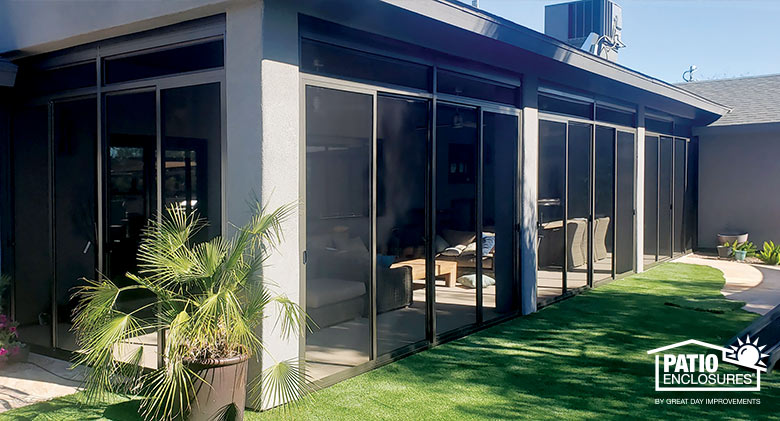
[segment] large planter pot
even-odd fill
[[[243,355],[230,358],[193,362],[186,363],[203,381],[197,379],[194,383],[194,394],[190,414],[185,418],[189,421],[210,421],[221,418],[231,406],[235,406],[236,414],[234,420],[243,421],[246,395],[248,356]]]
[[[735,260],[739,261],[743,261],[745,260],[747,251],[745,250],[735,250],[734,253]]]
[[[717,234],[719,244],[722,245],[726,243],[732,246],[735,241],[740,244],[748,241],[748,233],[727,233],[723,234]]]
[[[718,245],[720,246],[717,246],[718,257],[721,258],[728,258],[732,255],[732,250],[730,246]]]

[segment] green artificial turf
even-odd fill
[[[709,267],[668,263],[641,274],[622,279],[544,309],[535,314],[517,319],[407,358],[317,392],[309,403],[283,416],[277,409],[263,413],[247,412],[246,420],[273,420],[281,418],[308,420],[395,420],[600,419],[780,419],[780,374],[764,375],[761,392],[654,392],[654,359],[645,351],[691,338],[721,345],[757,317],[738,308],[719,294],[724,282],[721,272]],[[39,420],[82,420],[91,419],[136,420],[137,401],[126,401],[120,398],[102,405],[78,407],[78,394],[7,412],[1,419]],[[656,404],[656,398],[760,398],[761,405],[678,405]]]

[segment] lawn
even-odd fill
[[[407,358],[315,393],[310,404],[288,414],[299,420],[389,420],[582,419],[780,419],[780,373],[762,377],[762,392],[679,393],[654,392],[653,359],[645,351],[691,338],[721,345],[758,316],[739,309],[740,305],[724,299],[719,292],[724,282],[721,272],[709,267],[668,263],[644,273],[625,278],[549,307],[535,314],[517,319]],[[138,402],[118,398],[105,404],[78,407],[78,394],[0,414],[0,419],[45,420],[83,420],[90,419],[137,420],[134,410]],[[655,398],[760,398],[761,405],[675,405],[655,404]],[[247,412],[247,420],[278,420],[281,414],[275,410],[263,413]]]

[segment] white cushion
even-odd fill
[[[360,282],[328,278],[315,278],[307,281],[307,307],[316,308],[345,301],[362,296],[366,293],[366,287],[364,282]]]

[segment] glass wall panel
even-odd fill
[[[107,150],[106,203],[107,212],[106,249],[107,276],[120,287],[135,283],[124,276],[127,272],[138,273],[137,252],[143,229],[147,226],[149,219],[156,215],[156,96],[154,91],[105,96],[105,113]],[[157,338],[155,332],[149,332],[138,337],[124,349],[120,351],[120,358],[131,355],[139,346],[143,347],[143,366],[156,367]],[[152,301],[150,294],[140,290],[133,290],[120,295],[120,306],[125,311],[132,311]],[[141,317],[152,317],[152,309],[148,309]]]
[[[671,257],[672,253],[672,198],[673,164],[673,140],[671,137],[661,136],[660,141],[659,164],[659,244],[659,259]]]
[[[593,220],[593,247],[594,283],[612,277],[614,249],[614,228],[615,220],[614,216],[615,146],[615,129],[597,125],[595,133],[594,188],[595,212]]]
[[[220,234],[221,199],[220,194],[221,124],[220,87],[218,83],[160,90],[163,156],[162,195],[163,207],[177,205],[185,207],[188,212],[193,211],[208,222],[208,227],[197,234],[195,240],[202,241],[212,238]]]
[[[634,133],[618,131],[617,136],[617,212],[616,217],[617,221],[615,269],[617,274],[629,272],[634,269],[634,156]]]
[[[369,331],[370,256],[371,198],[370,180],[373,134],[373,97],[369,95],[310,86],[306,88],[306,249],[307,253],[306,274],[306,312],[315,324],[313,331],[307,334],[305,355],[313,378],[320,378],[368,361],[370,340]]]
[[[460,106],[439,103],[437,111],[436,170],[436,224],[434,246],[436,254],[435,263],[436,285],[435,289],[437,334],[476,323],[476,291],[473,287],[476,283],[476,249],[477,245],[476,218],[476,201],[478,141],[478,114],[476,109]]]
[[[565,247],[563,227],[564,211],[566,137],[567,123],[540,120],[539,137],[538,215],[539,226],[538,231],[538,275],[537,286],[539,299],[563,294],[563,271],[565,259]]]
[[[691,251],[697,246],[698,218],[698,141],[694,139],[688,142],[687,153],[686,184],[684,207],[685,219],[685,251]]]
[[[483,133],[482,230],[482,257],[483,319],[488,320],[510,314],[518,309],[518,297],[515,255],[515,216],[517,212],[515,205],[518,153],[518,118],[515,116],[483,112]]]
[[[377,155],[376,159],[377,185],[376,258],[377,342],[379,355],[426,339],[426,255],[425,251],[428,148],[429,128],[429,101],[385,96],[379,96],[377,106]]]
[[[103,63],[104,69],[104,83],[108,84],[193,71],[217,68],[224,66],[224,48],[222,39],[208,42],[152,52],[144,54],[137,54],[115,58],[106,58]]]
[[[574,100],[564,99],[556,96],[548,95],[539,95],[538,101],[539,111],[543,111],[580,117],[587,119],[591,119],[593,116],[593,104]]]
[[[673,238],[675,255],[684,253],[684,206],[685,190],[686,148],[686,139],[675,138],[674,143],[674,179],[673,192],[674,204],[673,208],[674,212],[673,218],[674,224],[674,234]]]
[[[645,265],[655,262],[658,258],[657,254],[658,244],[658,171],[659,138],[656,136],[645,136],[645,189],[644,193],[645,197],[644,206],[644,261]]]
[[[480,99],[512,105],[518,105],[519,101],[518,95],[519,89],[509,86],[486,80],[449,71],[439,70],[437,74],[437,86],[438,92],[454,95]]]
[[[15,226],[14,269],[14,290],[16,303],[15,316],[19,325],[18,329],[19,337],[24,342],[48,347],[52,346],[52,262],[50,200],[50,172],[48,129],[48,107],[44,105],[22,109],[14,115],[13,148],[13,162],[14,174],[13,181]]]
[[[566,244],[567,280],[567,288],[572,289],[586,286],[588,282],[588,275],[590,264],[589,258],[590,226],[589,222],[590,210],[590,188],[591,184],[590,169],[590,157],[592,133],[592,128],[591,124],[569,123],[568,128],[568,156],[567,217]]]
[[[77,302],[70,299],[75,287],[84,285],[83,278],[95,279],[97,264],[97,226],[96,187],[97,166],[96,155],[97,149],[96,98],[54,103],[53,113],[54,202],[56,307],[57,335],[57,348],[74,351],[78,348],[71,330],[72,314]]]

